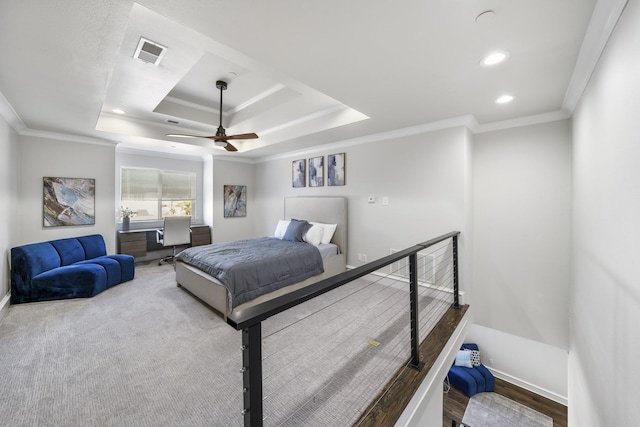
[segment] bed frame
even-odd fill
[[[340,254],[324,260],[324,273],[259,297],[236,307],[233,311],[238,311],[287,293],[340,273],[346,271],[347,237],[347,199],[342,197],[289,197],[284,199],[284,219],[303,219],[314,222],[338,224],[331,242],[339,246]],[[226,319],[231,312],[228,291],[219,281],[200,269],[178,261],[176,265],[176,281],[178,286],[183,288],[222,315]]]

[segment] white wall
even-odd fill
[[[214,158],[212,168],[213,172],[212,185],[212,213],[213,217],[212,242],[225,242],[260,237],[256,232],[255,224],[263,214],[254,201],[258,191],[255,184],[255,165],[248,163],[231,160],[222,160]],[[247,185],[247,217],[239,217],[225,218],[223,197],[224,185]]]
[[[20,206],[18,198],[18,177],[14,165],[19,164],[18,141],[18,135],[0,115],[0,250],[2,257],[0,261],[0,275],[2,279],[0,285],[0,319],[8,306],[8,294],[10,290],[10,272],[9,263],[11,247],[15,246],[18,234],[15,224],[20,214]]]
[[[68,142],[34,137],[21,136],[19,144],[20,160],[12,170],[17,174],[19,183],[20,209],[17,224],[17,237],[13,245],[18,245],[88,234],[103,234],[108,252],[115,253],[115,212],[114,208],[115,192],[114,188],[115,178],[115,146]],[[95,178],[95,225],[50,227],[43,227],[43,180],[45,176],[60,177]]]
[[[270,234],[283,214],[283,198],[289,196],[344,196],[348,198],[349,228],[348,264],[356,266],[362,264],[357,257],[358,252],[366,254],[369,261],[388,255],[391,248],[402,249],[453,230],[466,231],[466,208],[469,180],[466,161],[470,147],[467,130],[457,128],[365,144],[349,146],[335,150],[320,151],[264,162],[258,165],[256,183],[260,211],[264,214],[257,224],[257,233]],[[346,153],[346,185],[317,187],[291,188],[291,166],[294,159],[325,156],[342,152]],[[376,196],[376,202],[372,204],[367,202],[367,196]],[[389,206],[382,205],[382,197],[389,197]]]
[[[469,297],[475,308],[476,324],[567,350],[569,343],[568,313],[571,276],[570,259],[571,213],[571,140],[570,121],[565,120],[481,134],[476,135],[474,150],[474,235],[473,240],[474,286]]]
[[[569,344],[569,320],[571,269],[570,265],[571,213],[571,127],[568,119],[549,123],[478,134],[475,138],[473,153],[473,227],[472,274],[474,281],[466,300],[474,307],[475,323],[467,341],[477,343],[485,356],[484,361],[497,376],[561,403],[567,404],[567,355]]]
[[[628,4],[613,33],[574,115],[574,142],[573,283],[571,312],[571,341],[569,361],[569,426],[615,426],[634,425],[640,418],[639,392],[640,372],[637,366],[640,343],[638,328],[640,320],[640,81],[640,2],[631,0]]]
[[[564,405],[568,404],[567,393],[567,381],[568,363],[567,350],[563,349],[497,330],[484,327],[473,323],[466,337],[465,342],[478,343],[480,350],[482,363],[488,367],[495,376],[516,385]]]

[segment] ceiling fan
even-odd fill
[[[227,82],[219,80],[216,82],[216,86],[220,91],[219,126],[215,135],[208,136],[204,136],[184,134],[168,134],[165,136],[174,137],[201,138],[212,139],[216,145],[225,148],[227,151],[234,152],[238,150],[227,140],[257,139],[258,135],[255,133],[248,133],[232,135],[227,135],[222,125],[222,92],[227,89]]]

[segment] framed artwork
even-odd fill
[[[324,186],[324,157],[320,157],[310,158],[308,162],[309,164],[309,187],[317,187]]]
[[[84,178],[43,177],[43,227],[90,225],[95,225],[95,179]]]
[[[329,186],[341,186],[345,185],[345,153],[341,153],[337,154],[332,154],[327,156],[327,163],[328,171],[327,182]]]
[[[292,162],[292,185],[294,188],[299,187],[306,187],[306,162],[305,158],[300,160],[296,160]]]
[[[246,217],[247,211],[247,189],[245,185],[224,185],[224,218],[235,217]]]

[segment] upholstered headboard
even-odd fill
[[[347,199],[343,197],[286,197],[284,200],[284,219],[289,219],[294,218],[302,220],[332,224],[337,224],[336,230],[331,242],[339,246],[341,253],[347,254],[347,234],[348,230]]]

